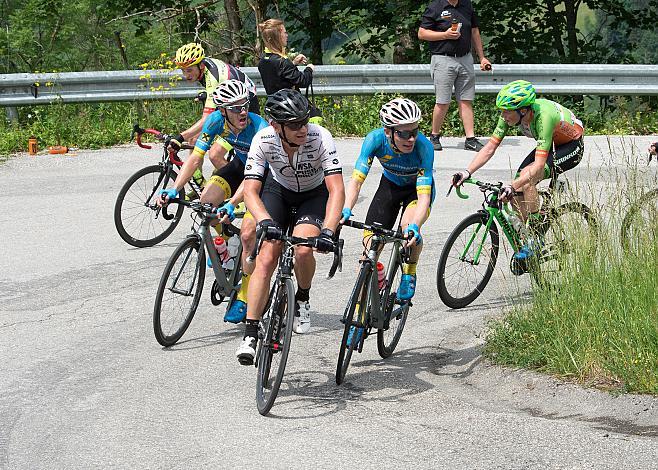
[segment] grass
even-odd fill
[[[38,138],[40,150],[52,145],[63,145],[82,148],[103,148],[129,141],[133,123],[138,121],[145,127],[154,127],[169,132],[177,132],[190,126],[201,115],[201,106],[190,101],[161,100],[143,103],[144,113],[140,119],[135,103],[68,104],[19,108],[18,123],[10,123],[0,119],[0,157],[27,150],[28,138],[33,135]],[[588,134],[648,134],[658,132],[658,115],[645,103],[638,104],[637,100],[619,99],[614,102],[614,109],[601,111],[596,106],[565,102],[566,97],[558,97],[560,101],[571,107],[577,115],[583,119]],[[336,136],[363,136],[380,125],[378,115],[381,105],[394,96],[379,94],[372,96],[316,97],[316,104],[323,112],[326,127]],[[499,114],[495,109],[493,96],[479,96],[474,102],[474,111],[476,119],[475,135],[488,136],[492,132]],[[448,136],[463,136],[463,128],[454,100],[445,118],[442,132]],[[425,116],[421,123],[421,130],[426,134],[430,133],[433,96],[411,96],[417,102]]]
[[[576,254],[568,260],[563,260],[562,279],[557,289],[535,288],[530,305],[515,306],[505,317],[490,324],[485,355],[499,364],[536,370],[585,384],[619,392],[658,394],[658,245],[654,236],[658,231],[658,219],[643,221],[648,224],[631,252],[621,251],[617,222],[605,224],[599,236],[595,254],[583,246],[576,249]],[[635,190],[629,184],[616,196],[618,201],[628,199]],[[616,206],[627,208],[628,204]]]

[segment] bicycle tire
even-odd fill
[[[542,287],[547,288],[558,287],[561,283],[558,278],[559,274],[563,269],[564,265],[569,262],[570,253],[575,253],[581,246],[588,250],[594,250],[597,245],[596,240],[598,236],[598,222],[589,207],[579,202],[568,202],[550,210],[548,216],[547,224],[542,237],[542,246],[539,254],[530,265],[530,272],[535,282]],[[575,225],[571,222],[557,222],[567,214],[577,214],[578,220]],[[584,233],[576,232],[581,229],[580,219],[585,222],[588,230]],[[553,261],[557,263],[548,264]]]
[[[154,334],[158,343],[165,347],[169,347],[175,344],[183,335],[191,323],[197,309],[203,288],[206,266],[204,250],[201,249],[199,239],[195,237],[188,237],[175,249],[168,261],[161,277],[157,292],[154,306],[153,319]],[[172,294],[179,294],[172,289],[181,289],[186,286],[173,285],[173,281],[180,281],[180,277],[187,266],[191,266],[190,263],[194,263],[191,283],[187,294],[183,294],[184,297],[191,297],[191,304],[175,318],[176,322],[171,324],[175,331],[163,325],[163,317],[167,316],[166,309],[162,309],[167,291]],[[182,265],[175,270],[178,260],[183,256]],[[177,278],[170,283],[170,276],[173,272]]]
[[[169,236],[179,223],[184,209],[183,205],[176,205],[173,218],[167,220],[163,217],[162,210],[155,210],[146,204],[147,199],[153,203],[158,191],[164,189],[164,169],[159,165],[152,165],[139,170],[128,179],[118,193],[114,209],[114,220],[116,229],[120,236],[126,243],[139,248],[154,246]],[[169,174],[169,181],[173,182],[176,178],[176,172],[171,170]]]
[[[642,222],[655,223],[658,218],[658,189],[654,189],[641,196],[639,200],[632,204],[629,209],[622,222],[621,229],[621,241],[624,252],[628,253],[632,250],[637,250],[639,244],[638,237],[651,237],[651,235],[647,235],[647,227],[639,225]],[[649,230],[653,232],[654,239],[658,234],[654,233],[657,227],[649,225]],[[649,209],[650,214],[642,214],[644,209]]]
[[[270,300],[269,318],[267,319],[264,336],[259,342],[257,382],[256,387],[256,400],[259,413],[264,416],[270,411],[277,397],[284,374],[291,342],[295,309],[294,290],[293,281],[289,278],[285,278],[274,291],[274,298]],[[279,365],[273,379],[271,378],[273,357],[279,355]]]
[[[336,371],[336,382],[339,386],[343,382],[354,350],[363,339],[365,332],[365,326],[362,330],[360,341],[354,341],[354,338],[359,335],[353,335],[353,339],[348,346],[347,343],[357,304],[363,305],[362,312],[367,312],[368,286],[371,279],[372,271],[369,264],[363,262],[358,277],[345,310],[344,321],[344,330],[341,341]]]
[[[409,301],[400,302],[397,296],[397,292],[399,285],[398,274],[402,275],[402,266],[399,255],[391,273],[386,273],[386,286],[380,294],[383,314],[387,317],[386,328],[377,329],[377,345],[379,355],[383,358],[387,358],[391,356],[397,346],[403,331],[409,311]],[[398,249],[396,244],[394,249]],[[399,307],[395,310],[396,305]]]
[[[485,229],[489,214],[485,212],[478,212],[468,216],[455,227],[449,236],[443,248],[437,267],[437,288],[439,296],[444,304],[449,307],[455,309],[463,308],[473,302],[481,293],[488,283],[493,273],[497,260],[499,248],[499,239],[498,228],[495,222],[491,224],[488,234],[491,247],[482,250],[480,256],[488,254],[488,261],[481,280],[473,287],[468,287],[466,292],[463,296],[457,292],[462,279],[457,279],[458,284],[453,286],[451,278],[457,274],[446,275],[446,271],[453,265],[461,267],[469,266],[475,268],[468,258],[460,259],[460,253],[464,250],[472,232],[471,226],[476,225],[474,229],[477,233],[469,249],[472,252],[484,238],[479,238],[480,231]],[[459,243],[456,253],[451,252],[457,243],[465,233],[465,240],[463,244]],[[448,266],[449,258],[454,258],[455,262]],[[481,259],[479,266],[483,265]]]

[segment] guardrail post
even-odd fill
[[[13,107],[6,107],[6,114],[7,120],[14,124],[18,124],[18,115],[17,108]]]

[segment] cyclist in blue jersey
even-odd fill
[[[269,126],[261,116],[247,111],[249,107],[249,89],[239,80],[227,80],[219,85],[211,95],[218,110],[209,115],[205,122],[190,158],[186,160],[180,171],[172,188],[164,190],[158,202],[163,205],[168,198],[176,196],[197,169],[201,168],[205,153],[212,147],[219,147],[213,162],[216,168],[201,196],[201,203],[209,203],[215,206],[228,199],[219,210],[226,214],[222,222],[233,220],[234,209],[243,199],[243,186],[245,162],[253,137],[260,130]],[[250,276],[254,268],[253,263],[248,263],[246,258],[253,248],[255,241],[255,222],[248,212],[242,221],[241,236],[243,247],[242,263],[243,273],[241,289],[226,315],[225,320],[237,323],[243,320],[246,314],[246,297]],[[228,152],[232,157],[227,161],[225,157]],[[216,229],[221,235],[221,224]]]
[[[407,243],[412,248],[409,262],[404,264],[402,277],[397,296],[403,300],[411,299],[415,293],[416,281],[416,267],[422,247],[421,226],[427,220],[434,195],[434,186],[432,174],[434,155],[433,145],[419,130],[418,123],[421,118],[421,112],[416,103],[404,98],[396,98],[383,105],[380,111],[380,117],[383,127],[372,131],[366,136],[346,191],[346,203],[342,213],[342,221],[348,220],[352,215],[352,210],[357,201],[361,187],[366,178],[374,159],[378,159],[383,168],[383,176],[371,203],[365,220],[367,224],[378,223],[387,229],[392,229],[401,207],[403,211],[401,224],[405,234],[412,237]],[[364,232],[364,238],[370,237],[372,233]]]

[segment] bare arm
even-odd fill
[[[181,134],[184,138],[187,141],[200,133],[202,129],[206,119],[209,114],[205,114],[194,124],[189,128],[181,132]]]
[[[471,162],[467,167],[467,170],[472,174],[474,173],[488,162],[494,154],[496,150],[498,145],[490,139],[485,145],[475,156]]]
[[[345,206],[343,206],[352,210],[358,200],[358,196],[363,183],[353,178],[351,178],[348,184],[347,191],[346,189]]]
[[[341,215],[341,211],[345,202],[345,191],[342,174],[333,174],[325,177],[325,183],[329,193],[323,226],[323,228],[328,228],[335,232]]]
[[[271,217],[267,211],[259,195],[262,185],[262,181],[255,179],[246,179],[243,183],[243,193],[246,206],[254,218],[256,222],[259,222],[266,219],[271,219]]]
[[[174,183],[173,187],[178,191],[182,190],[185,185],[190,179],[196,170],[201,167],[203,162],[203,158],[199,156],[196,152],[192,152],[189,158],[187,158],[182,166]]]
[[[481,70],[487,70],[487,64],[490,68],[491,64],[484,54],[483,45],[479,28],[472,28],[471,38],[473,46],[480,60],[480,66]]]
[[[420,27],[418,31],[418,39],[428,41],[456,40],[461,36],[460,32],[449,30],[441,32],[442,31],[434,31]]]
[[[535,184],[542,180],[543,177],[545,164],[547,160],[547,157],[535,157],[535,161],[530,165],[523,169],[520,176],[512,182],[511,187],[517,191],[522,191],[525,186],[529,184]]]
[[[418,200],[416,205],[414,215],[412,221],[420,228],[428,218],[428,214],[431,201],[431,194],[417,194]]]

